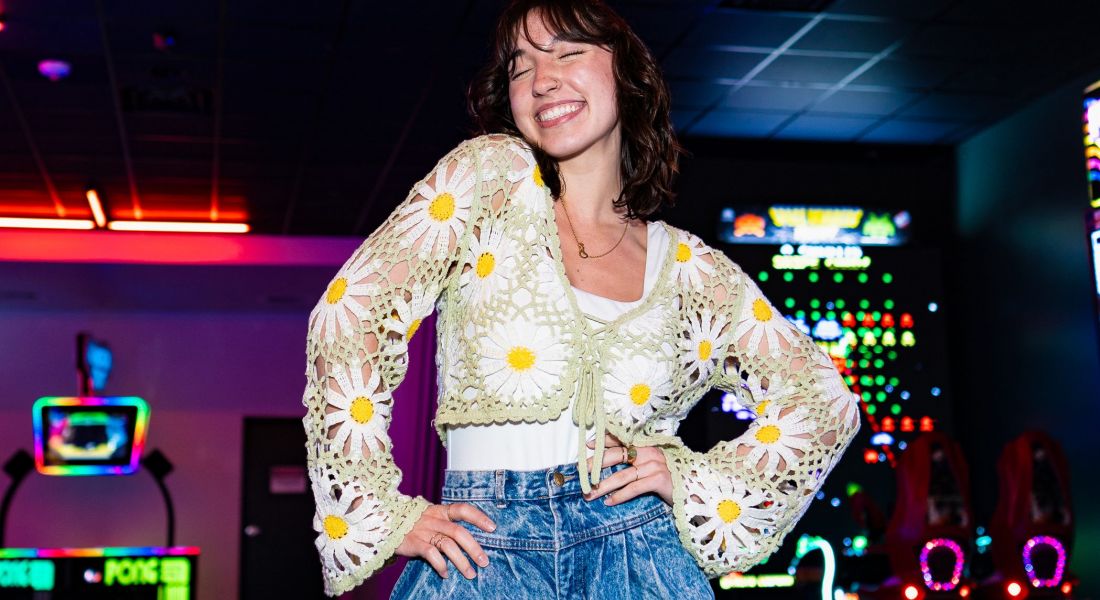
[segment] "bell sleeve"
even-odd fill
[[[402,474],[392,458],[392,442],[387,433],[393,406],[393,391],[404,378],[408,364],[408,345],[461,261],[486,176],[478,162],[476,143],[465,142],[442,159],[380,226],[361,245],[336,274],[310,315],[307,342],[307,383],[303,398],[308,466],[316,508],[313,525],[318,534],[315,543],[321,557],[325,594],[334,596],[354,588],[387,564],[429,504],[422,496],[411,497],[397,491]]]
[[[721,252],[707,249],[695,238],[695,243],[682,243],[684,256],[700,262],[690,278],[692,291],[685,296],[688,325],[680,348],[692,376],[706,384],[739,395],[757,416],[744,434],[718,443],[704,454],[676,444],[662,447],[672,477],[674,518],[681,542],[709,577],[749,569],[769,557],[805,511],[860,426],[858,404],[829,356],[790,322],[765,298],[755,283]]]

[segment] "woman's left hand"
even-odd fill
[[[632,467],[620,470],[598,483],[589,494],[584,495],[586,500],[594,500],[606,495],[605,503],[609,505],[619,504],[648,492],[654,492],[667,504],[672,505],[672,485],[671,474],[666,464],[664,453],[656,447],[648,446],[635,446],[637,455]],[[626,462],[626,449],[622,442],[612,435],[607,433],[605,440],[605,450],[601,468]],[[588,458],[589,471],[593,471],[592,458]],[[588,442],[588,448],[594,447],[594,442]]]

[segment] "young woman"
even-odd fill
[[[670,122],[668,94],[653,58],[629,27],[604,4],[587,0],[518,0],[502,13],[490,63],[469,90],[470,110],[485,135],[465,142],[445,157],[340,270],[310,317],[305,422],[317,513],[314,523],[329,595],[352,589],[397,555],[412,557],[396,586],[394,598],[668,598],[712,598],[708,577],[750,567],[770,555],[799,518],[859,427],[857,404],[828,356],[780,315],[736,264],[689,233],[648,217],[669,201],[679,151]],[[441,505],[400,494],[387,431],[393,391],[406,372],[408,340],[437,305],[440,396],[435,425],[449,453]],[[745,434],[702,453],[692,452],[675,434],[678,423],[712,386],[742,395],[758,416]]]

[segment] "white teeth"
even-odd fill
[[[555,119],[567,114],[577,111],[582,106],[578,103],[571,103],[557,106],[537,114],[536,119],[540,121],[546,121]]]

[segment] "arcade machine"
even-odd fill
[[[1096,82],[1085,91],[1083,124],[1088,182],[1089,206],[1085,216],[1087,234],[1092,266],[1092,272],[1095,289],[1096,308],[1100,316],[1100,82]],[[1100,319],[1096,322],[1100,328]]]
[[[1034,431],[1025,433],[1006,444],[998,461],[999,495],[991,526],[993,557],[997,572],[988,581],[982,596],[992,598],[1065,598],[1071,595],[1077,581],[1065,571],[1073,541],[1074,518],[1070,498],[1068,463],[1060,446],[1053,438],[1041,432]]]
[[[726,597],[811,597],[828,599],[856,596],[853,580],[883,581],[891,569],[885,555],[862,560],[869,548],[884,541],[889,503],[894,496],[894,472],[906,448],[922,433],[951,430],[946,349],[945,318],[942,310],[938,251],[915,243],[911,213],[901,210],[875,210],[857,206],[770,205],[729,207],[721,213],[718,235],[730,255],[789,319],[827,351],[861,401],[863,429],[816,498],[820,501],[811,508],[781,550],[764,563],[744,573],[731,573],[719,580],[719,598],[725,589],[737,589]],[[712,442],[737,435],[755,415],[733,394],[716,393],[701,400],[702,411],[709,411],[707,430]]]
[[[148,403],[137,397],[107,397],[91,395],[104,388],[113,360],[109,347],[85,334],[78,335],[78,367],[81,391],[78,397],[42,397],[33,405],[34,459],[24,450],[17,451],[3,466],[11,481],[0,505],[0,599],[69,600],[195,600],[198,548],[173,546],[174,520],[171,499],[163,480],[173,467],[157,449],[142,457],[149,417]],[[168,507],[168,542],[166,546],[98,548],[4,548],[4,535],[8,512],[20,484],[33,469],[46,476],[121,476],[135,474],[141,466],[154,477]]]

